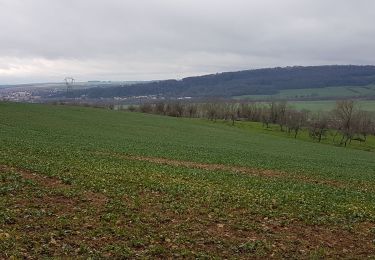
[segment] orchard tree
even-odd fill
[[[324,138],[325,138],[327,133],[329,129],[329,115],[326,114],[328,113],[317,113],[312,116],[308,124],[309,126],[309,134],[313,139],[318,141],[319,143]]]
[[[356,111],[356,106],[354,101],[350,100],[344,100],[342,101],[337,101],[336,106],[334,110],[334,125],[333,125],[337,130],[335,137],[336,137],[338,133],[341,133],[341,137],[342,137],[339,144],[342,145],[346,146],[348,142],[349,141],[353,138],[354,134],[354,118]]]

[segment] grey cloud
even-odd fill
[[[374,64],[375,50],[375,2],[371,0],[353,1],[327,0],[148,0],[0,0],[0,83],[23,81],[30,79],[41,81],[60,80],[63,75],[70,74],[82,80],[95,79],[122,79],[126,80],[170,78],[223,71],[273,66],[331,64]]]

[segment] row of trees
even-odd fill
[[[355,102],[350,100],[337,101],[335,109],[330,112],[320,113],[312,113],[306,110],[297,110],[289,106],[286,101],[263,103],[249,102],[251,103],[230,103],[218,102],[196,103],[170,102],[144,103],[138,107],[130,106],[128,110],[177,117],[191,117],[206,118],[213,121],[220,120],[228,120],[234,125],[237,120],[245,120],[255,122],[261,122],[264,127],[268,128],[272,125],[278,125],[281,131],[291,134],[296,138],[302,129],[308,129],[310,137],[319,142],[327,138],[330,133],[333,137],[333,142],[345,146],[349,143],[354,140],[362,142],[366,142],[368,135],[375,135],[375,123],[373,115],[369,112],[361,110]]]

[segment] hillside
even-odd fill
[[[103,98],[133,96],[152,95],[158,95],[166,97],[228,97],[248,95],[277,95],[281,90],[300,89],[316,89],[328,87],[347,86],[353,86],[360,87],[375,84],[375,66],[342,66],[336,65],[330,66],[292,67],[260,69],[234,72],[228,72],[202,76],[185,78],[181,80],[166,80],[128,86],[121,86],[105,88],[93,88],[85,90],[77,90],[71,97],[80,97],[83,95],[90,98]]]
[[[374,233],[375,223],[375,166],[374,153],[293,139],[265,133],[253,127],[240,128],[198,119],[187,119],[78,107],[0,103],[0,258],[14,257],[52,257],[165,258],[255,258],[310,258],[361,258],[375,255]]]

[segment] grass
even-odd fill
[[[336,106],[336,101],[334,100],[321,100],[317,101],[286,101],[289,106],[298,110],[302,110],[305,109],[312,112],[329,112],[333,110]],[[356,100],[355,102],[357,103],[358,107],[362,110],[371,112],[375,112],[375,100]],[[260,103],[265,104],[268,102],[264,101],[258,102]]]
[[[314,89],[293,89],[280,91],[279,97],[288,99],[293,98],[305,98],[312,97],[317,98],[340,97],[356,97],[371,96],[375,96],[375,88],[374,84],[369,86],[350,86],[334,87],[330,87]]]
[[[310,142],[302,137],[297,140],[280,135],[274,131],[263,130],[259,125],[241,125],[237,127],[195,119],[187,119],[77,107],[0,103],[0,241],[0,257],[47,257],[68,256],[122,258],[223,258],[234,257],[249,258],[282,257],[286,258],[333,257],[361,258],[374,255],[373,231],[375,220],[375,161],[373,152]]]
[[[313,112],[321,111],[324,112],[331,111],[335,108],[336,102],[337,101],[327,100],[325,101],[289,101],[288,103],[292,106],[299,110],[306,109]],[[357,101],[359,107],[363,110],[368,111],[375,112],[375,100],[359,100],[361,101]]]
[[[375,85],[370,85],[366,86],[351,86],[329,87],[322,88],[300,89],[291,89],[281,90],[278,94],[272,95],[249,95],[239,96],[233,97],[236,99],[253,99],[257,100],[270,99],[287,99],[312,98],[316,99],[325,98],[344,98],[346,97],[355,98],[373,96],[375,96]]]

